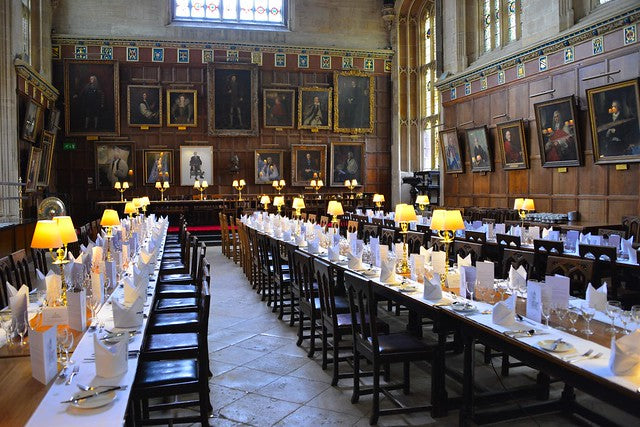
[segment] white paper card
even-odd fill
[[[434,272],[440,274],[440,275],[445,274],[446,264],[446,253],[443,251],[434,251],[432,255],[431,261]]]
[[[568,302],[570,289],[570,279],[567,277],[559,275],[553,276],[546,276],[545,281],[551,288],[552,296],[552,303],[557,306],[565,308],[568,306]]]
[[[78,292],[67,292],[68,323],[70,328],[82,332],[85,330],[87,325],[86,294],[85,290]]]
[[[64,325],[68,324],[68,310],[66,306],[61,306],[57,307],[44,307],[42,311],[42,324],[46,326],[53,325]]]
[[[485,261],[481,262],[476,262],[477,278],[478,283],[479,281],[479,286],[485,289],[489,288],[493,289],[494,281],[495,267],[493,262],[489,261]]]
[[[526,317],[536,322],[541,322],[542,310],[542,294],[541,283],[534,281],[527,281],[527,290],[526,313]]]
[[[47,384],[57,375],[56,335],[57,327],[51,327],[44,330],[37,330],[29,329],[30,363],[31,361],[32,376],[37,380],[43,384]]]

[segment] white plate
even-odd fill
[[[363,271],[363,275],[371,277],[374,277],[379,275],[378,271],[374,269],[368,269]]]
[[[453,303],[451,306],[454,311],[462,313],[467,313],[476,310],[476,306],[470,303]]]
[[[112,402],[116,397],[116,391],[110,391],[97,396],[70,403],[73,407],[84,409],[91,409],[101,407],[106,405]],[[77,398],[86,395],[86,392],[81,392],[74,395],[73,398]]]
[[[573,345],[569,343],[562,341],[555,345],[554,344],[556,340],[548,339],[550,340],[543,340],[538,342],[539,347],[547,351],[560,353],[569,351],[569,350],[573,349]]]

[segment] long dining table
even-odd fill
[[[626,412],[640,418],[640,377],[614,375],[609,368],[611,335],[604,331],[609,321],[599,312],[591,323],[595,332],[592,336],[576,335],[526,318],[525,296],[518,297],[517,311],[522,317],[507,327],[493,323],[491,314],[495,301],[472,301],[474,310],[461,312],[455,309],[454,301],[465,300],[454,293],[445,291],[441,300],[436,301],[424,299],[424,284],[398,275],[396,284],[380,282],[379,268],[369,265],[364,270],[354,270],[373,282],[377,293],[409,308],[409,329],[421,328],[418,318],[425,317],[434,320],[433,332],[437,335],[438,344],[431,371],[432,375],[431,392],[432,416],[437,417],[446,415],[449,409],[460,407],[460,425],[476,418],[477,403],[489,400],[477,397],[477,386],[474,382],[476,343],[480,342],[514,357],[547,376],[564,381],[565,389],[560,401],[545,401],[540,410],[562,409],[568,412],[575,412],[595,422],[605,421],[603,416],[578,404],[572,389],[578,389]],[[449,397],[445,379],[449,370],[446,353],[452,347],[447,338],[454,331],[461,335],[464,354],[463,371],[456,377],[462,380],[463,391],[461,396]],[[574,348],[568,353],[556,353],[544,350],[539,345],[540,338],[554,340],[561,338]],[[581,360],[579,365],[563,359],[567,354],[578,356],[588,350],[599,357]],[[530,337],[515,337],[505,332],[512,330],[532,330],[536,332]],[[339,262],[329,262],[339,271],[349,269],[345,257],[341,255]],[[586,304],[586,300],[570,297],[569,307],[576,307]],[[327,250],[321,247],[317,253],[306,252],[327,261]],[[493,300],[498,297],[497,287],[491,294]],[[308,247],[303,243],[298,249],[306,251]],[[258,232],[275,237],[254,226]],[[552,317],[555,326],[559,326],[558,319]],[[509,391],[502,391],[503,396],[509,395]]]
[[[132,337],[128,345],[128,368],[126,372],[113,378],[102,378],[97,376],[94,358],[94,335],[103,333],[108,330],[116,332],[120,329],[114,328],[111,303],[114,299],[123,300],[124,292],[122,283],[118,284],[96,313],[96,318],[92,320],[92,326],[82,333],[75,332],[77,344],[70,356],[71,363],[63,376],[58,375],[46,386],[32,377],[31,364],[28,351],[22,351],[19,355],[12,357],[0,357],[0,389],[3,397],[0,401],[0,425],[41,427],[45,425],[62,426],[110,426],[122,424],[126,414],[129,396],[135,377],[140,351],[157,282],[167,231],[166,222],[161,232],[160,246],[157,253],[154,271],[149,274],[148,297],[143,309],[143,318],[142,325]],[[112,402],[96,408],[80,407],[60,402],[67,400],[80,391],[78,384],[90,386],[115,385],[123,387],[115,392],[115,398]],[[136,261],[135,257],[121,279],[133,274],[132,269]],[[67,379],[76,366],[78,370],[73,381],[67,384]]]

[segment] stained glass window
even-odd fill
[[[423,87],[422,111],[421,115],[422,131],[422,143],[423,169],[437,169],[439,161],[438,150],[436,142],[436,137],[439,113],[439,104],[438,91],[435,85],[436,77],[436,65],[435,14],[433,7],[426,11],[424,18],[423,57],[421,66]]]
[[[483,38],[483,42],[481,47],[484,52],[487,52],[505,45],[518,39],[520,35],[520,0],[481,0],[481,29]]]
[[[173,15],[174,21],[189,22],[187,21],[220,23],[266,25],[271,26],[287,27],[287,12],[288,0],[173,0]]]

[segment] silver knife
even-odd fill
[[[85,400],[116,390],[120,390],[124,388],[121,386],[115,386],[102,390],[83,396],[77,398],[73,398],[59,403],[76,403],[80,401]]]

